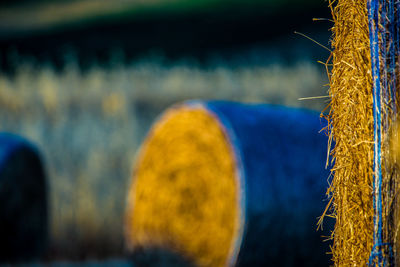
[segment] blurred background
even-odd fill
[[[49,260],[60,259],[80,260],[116,257],[123,255],[123,216],[127,190],[130,183],[132,167],[136,152],[151,124],[160,112],[172,104],[187,99],[222,99],[249,102],[260,102],[307,108],[323,111],[327,98],[304,100],[298,98],[327,95],[327,78],[325,66],[316,61],[326,61],[330,52],[293,31],[298,31],[329,47],[330,29],[328,2],[321,0],[65,0],[9,0],[0,2],[0,130],[20,134],[35,142],[41,150],[49,179],[50,241],[45,257]]]

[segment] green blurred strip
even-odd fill
[[[85,0],[81,1],[56,1],[50,2],[44,1],[34,2],[30,2],[24,5],[16,5],[0,8],[0,34],[8,33],[11,34],[21,32],[57,29],[107,21],[123,20],[128,19],[155,19],[160,17],[173,16],[184,16],[208,14],[212,14],[218,16],[230,16],[243,14],[260,13],[266,14],[285,13],[285,11],[295,10],[299,12],[308,8],[323,7],[326,3],[322,0],[220,0],[154,0],[138,1],[133,0],[129,1],[123,0],[104,1],[98,0]]]

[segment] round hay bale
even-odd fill
[[[46,244],[48,227],[47,200],[47,186],[45,174],[39,154],[35,147],[22,138],[12,134],[6,133],[0,133],[0,235],[1,239],[0,248],[0,262],[16,262],[27,261],[39,258],[44,250]]]
[[[230,265],[253,266],[328,266],[329,258],[326,254],[329,244],[321,239],[323,233],[316,230],[317,219],[326,204],[322,202],[325,192],[329,173],[325,168],[327,137],[318,133],[322,126],[317,114],[309,111],[266,105],[250,105],[218,101],[204,102],[192,101],[174,107],[165,112],[151,130],[142,146],[135,165],[133,181],[129,191],[125,225],[127,245],[134,255],[159,251],[158,255],[174,253],[181,256],[182,260],[201,266],[223,266]]]
[[[400,236],[397,232],[400,228],[400,200],[398,192],[400,177],[400,169],[397,163],[396,149],[391,143],[396,141],[397,121],[399,117],[400,104],[399,91],[399,71],[400,41],[399,37],[400,19],[400,6],[398,1],[362,0],[353,1],[341,0],[330,0],[328,5],[331,9],[333,22],[331,47],[332,51],[326,65],[329,75],[329,100],[326,117],[329,123],[327,129],[334,144],[331,149],[332,177],[327,193],[331,199],[327,208],[328,214],[336,220],[333,237],[332,256],[335,266],[400,266]]]

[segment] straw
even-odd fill
[[[331,9],[334,23],[332,45],[333,50],[331,55],[332,67],[330,74],[330,85],[329,94],[331,98],[329,106],[329,113],[326,117],[328,121],[328,130],[331,142],[334,146],[330,151],[333,178],[327,194],[332,198],[326,214],[336,218],[336,225],[331,237],[334,238],[332,250],[333,260],[336,266],[353,266],[366,265],[373,245],[374,216],[372,190],[373,184],[374,134],[372,83],[368,23],[367,2],[363,0],[333,0],[329,2]]]
[[[141,149],[134,173],[134,181],[129,194],[126,225],[128,244],[132,250],[154,250],[166,248],[170,251],[182,256],[201,266],[225,266],[231,257],[239,229],[239,216],[237,180],[234,154],[228,141],[217,120],[213,117],[203,108],[194,108],[182,107],[168,110],[155,125]]]

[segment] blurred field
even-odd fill
[[[57,71],[50,65],[36,66],[23,61],[18,64],[13,75],[0,73],[0,130],[13,132],[28,137],[39,145],[43,152],[50,183],[51,243],[48,258],[86,259],[119,256],[123,253],[123,214],[127,190],[130,180],[132,164],[137,149],[151,123],[160,112],[173,103],[187,99],[221,99],[251,102],[262,102],[322,110],[325,104],[323,99],[298,101],[300,97],[326,95],[326,88],[322,86],[328,82],[323,68],[316,63],[308,61],[299,61],[290,65],[275,63],[263,65],[233,65],[223,63],[207,67],[186,62],[166,65],[156,60],[145,60],[128,64],[113,62],[108,69],[95,65],[84,71],[79,68],[75,60],[70,60],[62,71]]]
[[[298,97],[327,96],[327,79],[324,66],[315,61],[327,59],[329,53],[305,38],[292,33],[296,30],[307,34],[328,47],[330,21],[311,22],[313,17],[331,17],[326,3],[317,0],[153,0],[149,1],[129,0],[4,0],[0,5],[0,129],[22,135],[36,143],[43,153],[50,184],[50,244],[44,260],[69,263],[75,261],[99,263],[103,259],[119,259],[124,253],[123,226],[125,202],[136,152],[155,118],[170,105],[188,99],[219,99],[249,102],[260,102],[310,108],[319,111],[325,108],[325,98],[299,101]],[[149,255],[135,255],[139,259]]]

